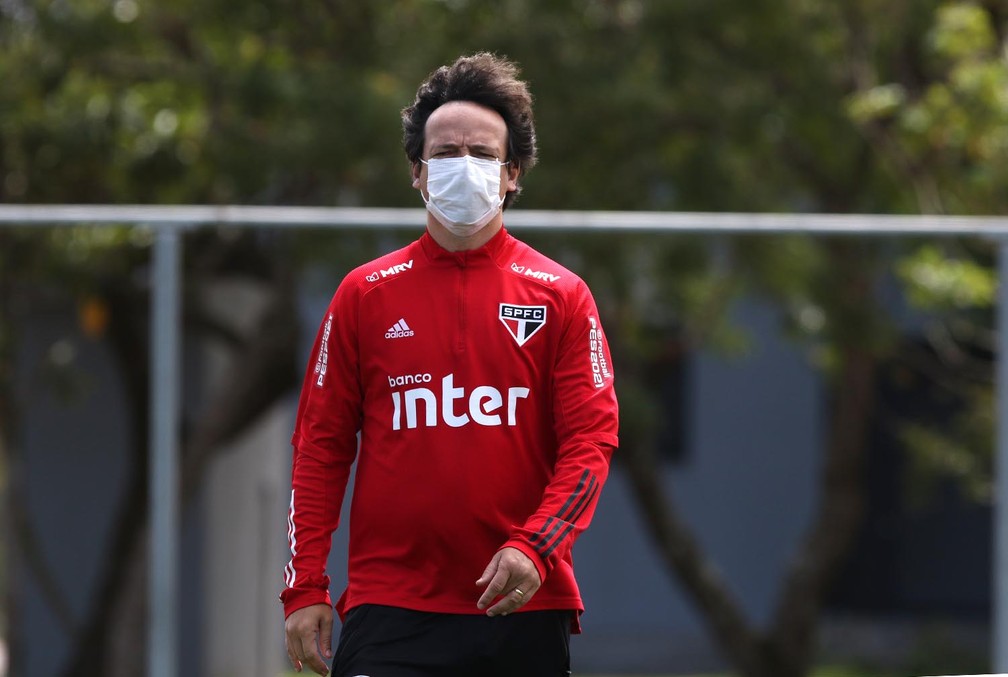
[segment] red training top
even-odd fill
[[[351,510],[347,588],[336,606],[341,616],[359,604],[372,603],[433,612],[477,614],[476,602],[483,590],[474,584],[497,550],[509,545],[522,551],[536,563],[543,585],[521,610],[563,609],[584,610],[572,568],[571,547],[592,517],[617,439],[617,409],[610,356],[591,293],[580,278],[502,230],[478,250],[453,252],[442,249],[427,233],[406,247],[351,271],[338,288],[320,328],[301,394],[292,442],[294,451],[288,535],[292,557],[285,570],[286,587],[281,596],[287,615],[300,607],[330,602],[325,566],[351,466],[360,447]]]

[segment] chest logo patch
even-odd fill
[[[528,340],[546,324],[547,314],[547,307],[543,305],[536,306],[520,305],[501,303],[499,307],[499,318],[520,347],[523,346]]]

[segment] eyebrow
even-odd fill
[[[471,151],[489,154],[499,155],[499,151],[495,146],[477,143],[468,145],[469,150]],[[461,145],[449,142],[436,145],[431,148],[431,153],[446,151],[451,151],[458,150]]]

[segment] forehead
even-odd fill
[[[424,146],[426,151],[440,145],[464,146],[475,145],[490,146],[502,153],[506,150],[507,140],[507,126],[502,116],[492,109],[472,102],[462,101],[451,101],[437,108],[429,117],[425,126],[425,141]]]

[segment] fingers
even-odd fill
[[[486,609],[494,599],[504,593],[510,578],[508,572],[499,567],[477,602],[477,608],[482,609]]]
[[[527,601],[531,597],[531,593],[527,593],[520,587],[516,587],[511,590],[496,604],[487,611],[488,616],[506,615],[521,608]]]
[[[285,625],[285,635],[287,654],[295,671],[301,673],[306,665],[319,675],[328,675],[328,669],[315,646],[320,645],[327,658],[331,655],[331,640],[333,625],[332,609],[327,603],[303,608],[292,613],[287,619]]]
[[[313,634],[310,638],[302,636],[301,641],[301,652],[302,660],[316,673],[324,676],[328,674],[328,668],[322,660],[315,648],[315,637]]]
[[[523,553],[515,548],[507,547],[497,552],[476,585],[487,585],[477,603],[478,609],[487,609],[488,616],[506,615],[524,606],[540,587],[541,583],[535,564]],[[499,601],[491,607],[490,604],[499,597]]]
[[[301,661],[296,658],[290,644],[289,637],[285,641],[287,654],[290,661],[295,671],[299,673],[302,671],[303,667]]]
[[[492,578],[496,572],[499,565],[500,558],[502,553],[499,551],[493,557],[481,576],[476,582],[476,586],[486,585]]]
[[[321,631],[320,644],[323,656],[327,659],[332,658],[332,641],[334,621],[331,615],[322,620],[320,625]]]

